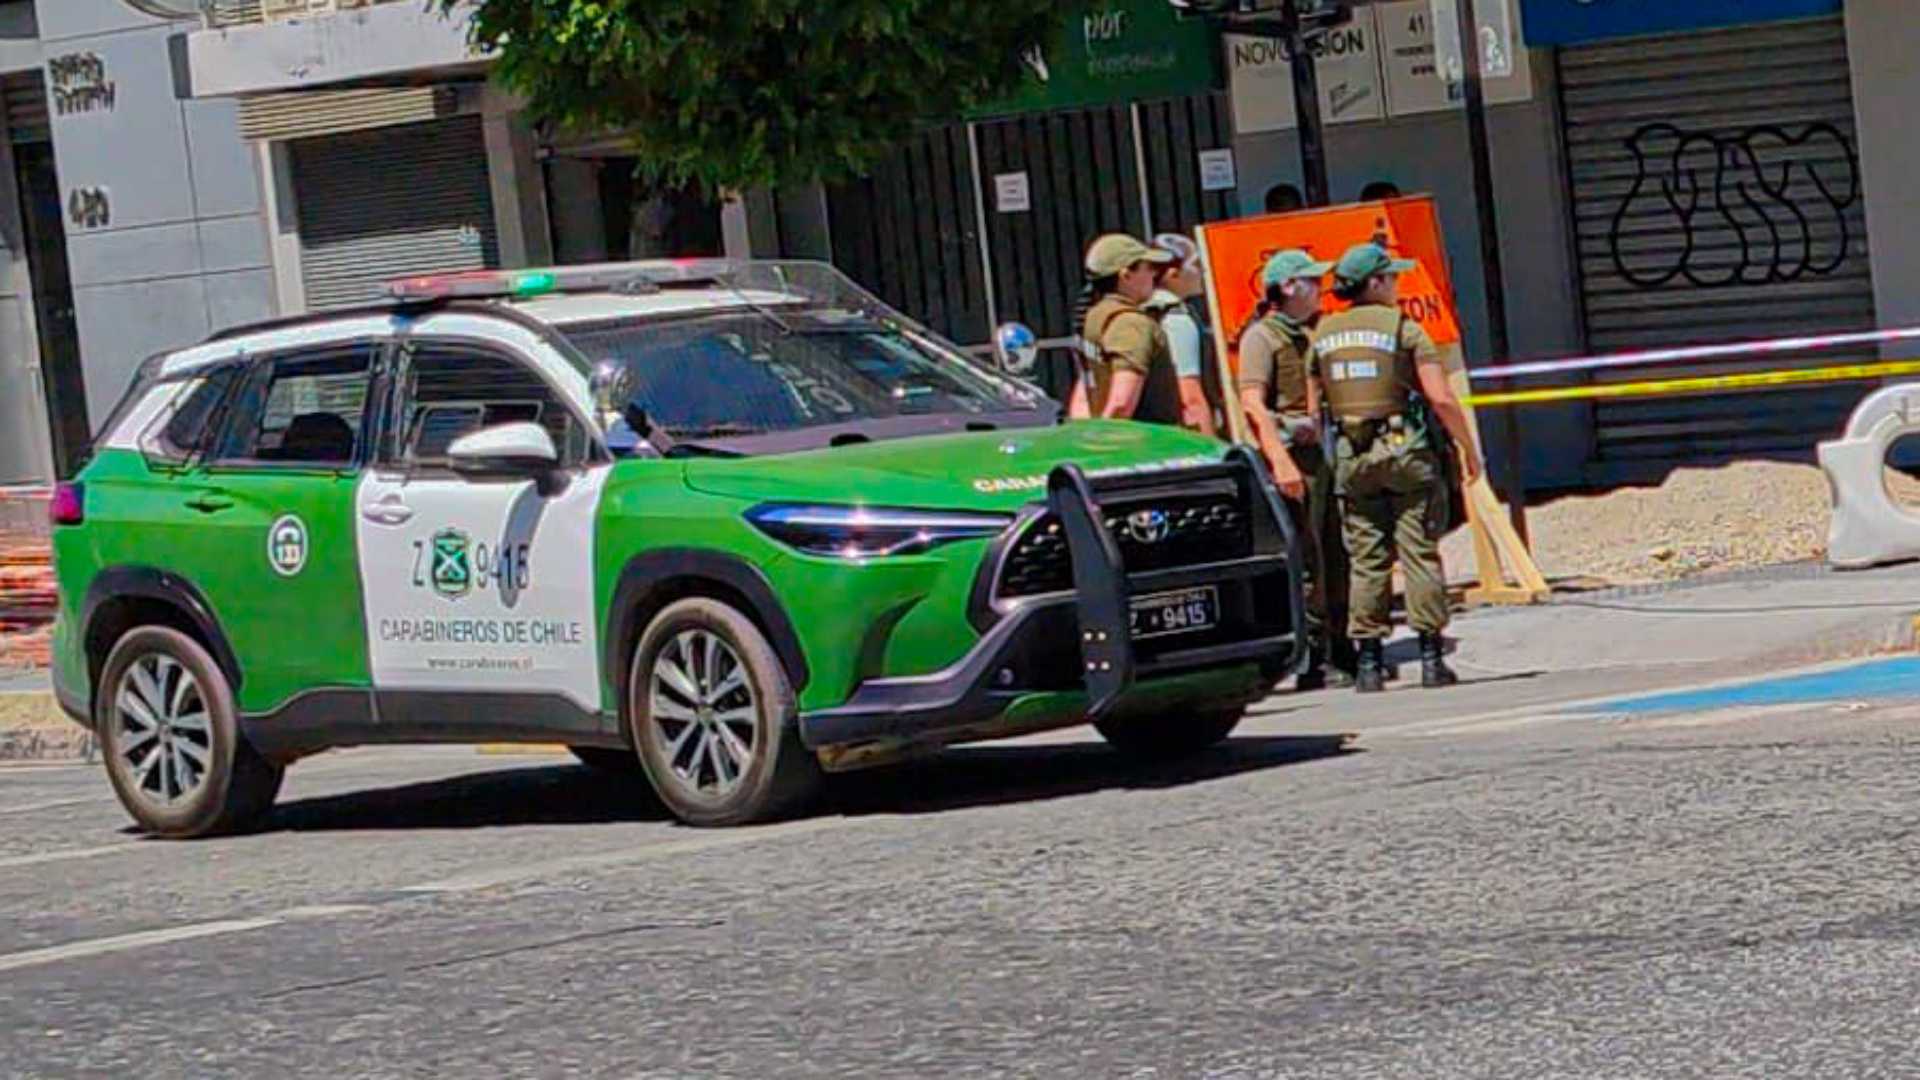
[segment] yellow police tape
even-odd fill
[[[1661,380],[1493,392],[1468,396],[1467,405],[1479,407],[1611,398],[1624,398],[1696,393],[1715,390],[1741,389],[1871,379],[1920,373],[1920,360],[1900,360],[1799,370],[1787,370],[1716,376],[1685,377]]]

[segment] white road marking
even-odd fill
[[[296,907],[276,913],[277,918],[293,921],[334,917],[369,912],[375,910],[375,906],[363,904],[321,904]]]
[[[268,918],[225,920],[125,934],[49,947],[0,956],[0,972],[207,937],[256,930],[280,924],[282,919]]]
[[[404,893],[456,893],[477,891],[549,876],[608,868],[672,856],[698,853],[847,827],[861,821],[882,820],[878,817],[861,819],[825,818],[750,828],[742,828],[600,854],[570,857],[497,870],[483,871],[401,888]]]
[[[0,807],[0,815],[21,814],[65,807],[97,803],[104,805],[107,800],[95,797],[56,800],[3,807]]]
[[[77,849],[63,849],[28,855],[0,858],[0,870],[64,861],[98,857],[150,848],[151,844],[143,842],[136,842]]]

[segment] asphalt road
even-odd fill
[[[297,767],[266,833],[189,845],[133,837],[96,768],[0,770],[0,1076],[723,1076],[1878,1077],[1920,1073],[1920,912],[1912,896],[1920,865],[1920,703],[1893,699],[1622,719],[1488,711],[1499,683],[1444,693],[1397,692],[1361,710],[1350,695],[1277,699],[1228,746],[1179,767],[1129,768],[1084,733],[974,750],[843,781],[818,816],[764,828],[706,833],[673,826],[633,791],[552,756],[490,757],[465,749],[348,751]]]

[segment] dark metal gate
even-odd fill
[[[953,341],[971,346],[989,339],[991,316],[986,295],[967,126],[954,125],[926,132],[899,149],[865,179],[827,189],[833,259],[842,270],[887,301]]]
[[[1074,306],[1083,283],[1082,258],[1086,245],[1101,233],[1121,230],[1147,239],[1153,231],[1190,232],[1197,223],[1234,216],[1234,191],[1202,191],[1199,154],[1233,145],[1226,96],[1216,93],[1164,101],[1043,113],[941,128],[918,135],[863,180],[829,188],[827,195],[834,261],[841,269],[894,305],[965,347],[985,346],[994,322],[1025,321],[1047,345],[1039,381],[1052,393],[1064,394]],[[996,177],[1024,173],[1027,208],[1002,213],[995,199]]]

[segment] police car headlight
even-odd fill
[[[916,554],[953,541],[996,536],[1014,521],[1011,515],[1000,514],[816,505],[764,504],[747,512],[746,519],[774,540],[807,554],[853,559]]]

